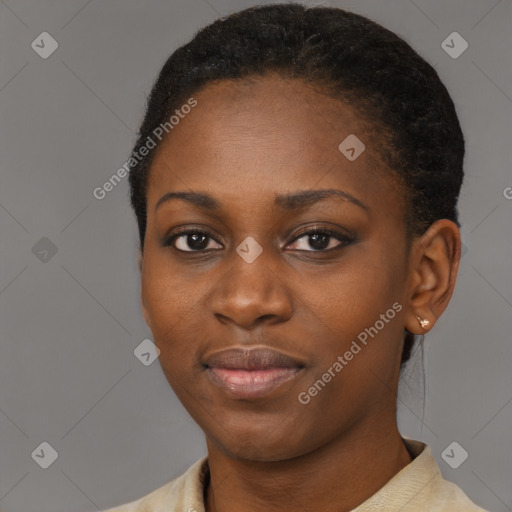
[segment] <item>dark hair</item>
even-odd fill
[[[174,111],[189,100],[192,94],[214,80],[248,78],[275,71],[285,78],[302,80],[328,95],[348,100],[365,114],[383,143],[380,153],[404,191],[407,240],[423,233],[436,219],[447,218],[458,224],[457,201],[463,178],[464,140],[453,102],[434,69],[397,35],[361,15],[330,7],[309,7],[295,3],[251,7],[219,19],[199,31],[190,42],[177,49],[166,61],[152,89],[145,114],[132,155],[137,157],[137,163],[130,172],[131,203],[137,217],[141,251],[143,251],[146,226],[146,197],[149,169],[158,144],[141,159],[138,152],[147,142],[157,127],[167,122]],[[402,355],[402,365],[409,359],[415,339],[414,335],[406,330]]]

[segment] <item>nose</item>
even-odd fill
[[[287,321],[291,317],[293,306],[291,294],[284,281],[283,277],[278,275],[277,269],[270,267],[268,259],[264,256],[265,250],[254,262],[248,263],[237,254],[233,254],[230,270],[226,276],[216,288],[213,298],[213,313],[221,323],[233,323],[245,329],[252,329],[263,323],[273,324]]]

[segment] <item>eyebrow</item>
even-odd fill
[[[367,205],[347,192],[337,189],[317,189],[300,191],[290,194],[280,194],[275,196],[274,204],[284,210],[290,211],[304,209],[322,200],[334,198],[349,202],[367,211],[371,210]],[[158,200],[155,207],[155,211],[164,203],[174,200],[184,200],[197,207],[206,210],[217,212],[221,210],[224,205],[219,200],[207,194],[195,192],[168,192]]]

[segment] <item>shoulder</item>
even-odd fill
[[[203,457],[187,469],[187,471],[177,478],[167,483],[144,496],[134,501],[129,502],[117,507],[106,510],[103,512],[171,512],[175,511],[186,512],[189,510],[201,510],[203,506],[203,487],[205,478],[209,471],[207,457]]]
[[[413,457],[412,461],[398,473],[374,495],[351,512],[372,512],[378,510],[409,512],[488,512],[471,501],[461,488],[455,484],[444,479],[430,449],[426,444],[409,439],[404,439],[405,444]]]
[[[455,484],[443,478],[440,469],[431,452],[431,450],[426,444],[406,438],[404,441],[412,453],[416,453],[417,457],[410,463],[411,469],[416,469],[416,471],[410,471],[408,476],[411,479],[417,478],[421,480],[421,475],[423,472],[423,478],[426,483],[425,488],[418,493],[417,502],[423,504],[425,510],[441,512],[488,512],[472,502],[462,489]],[[404,469],[407,477],[407,468]]]
[[[433,510],[441,512],[488,512],[472,502],[459,486],[453,483],[443,479],[440,474],[433,482],[427,492],[429,496],[427,499],[429,504],[429,510]]]

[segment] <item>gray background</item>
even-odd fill
[[[0,314],[1,336],[0,379],[0,509],[4,512],[80,512],[101,510],[140,497],[182,473],[206,451],[202,433],[184,411],[167,384],[157,361],[145,367],[132,351],[150,334],[140,313],[136,225],[128,204],[126,179],[100,202],[91,193],[127,160],[143,111],[145,98],[163,62],[175,48],[190,39],[196,30],[220,16],[256,3],[248,0],[127,1],[113,0],[0,0],[0,169]],[[429,443],[445,477],[461,486],[472,499],[492,511],[512,510],[512,387],[511,356],[512,304],[511,239],[512,199],[511,146],[512,120],[512,3],[507,0],[447,0],[341,1],[323,2],[367,15],[398,33],[435,66],[455,101],[467,142],[466,177],[460,204],[465,250],[456,291],[448,310],[425,340],[426,387],[422,383],[421,353],[417,354],[401,385],[399,419],[403,434]],[[450,57],[440,44],[452,31],[459,32],[470,46],[457,60]],[[470,455],[458,469],[451,469],[440,455],[452,441],[457,441]],[[30,45],[45,30],[60,44],[50,58],[42,59]],[[30,455],[45,440],[58,452],[58,459],[45,470]],[[50,239],[58,252],[43,254],[47,245]]]

